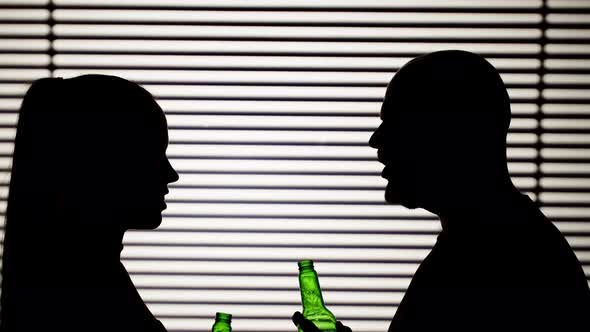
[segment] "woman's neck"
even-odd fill
[[[106,264],[107,265],[119,264],[120,260],[120,256],[122,249],[122,243],[124,231],[119,231],[102,227],[85,227],[82,229],[77,229],[69,235],[68,233],[69,240],[65,240],[65,252],[63,258],[71,260],[75,259],[77,263],[90,269],[94,266],[99,269]]]

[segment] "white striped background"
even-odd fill
[[[300,308],[296,261],[302,258],[314,258],[329,309],[356,332],[385,331],[415,270],[434,243],[440,226],[433,215],[383,203],[384,180],[379,177],[381,167],[367,141],[380,121],[378,115],[386,84],[400,66],[419,54],[442,49],[464,49],[482,54],[500,70],[511,94],[514,118],[509,136],[509,166],[515,183],[535,200],[564,233],[590,276],[590,1],[549,0],[493,1],[446,0],[251,0],[160,1],[156,0],[54,0],[51,7],[47,0],[0,1],[0,212],[5,210],[17,113],[23,95],[33,80],[48,76],[70,77],[87,73],[115,74],[140,83],[154,95],[167,114],[170,130],[169,156],[181,179],[172,186],[163,224],[157,231],[130,231],[126,236],[123,260],[146,303],[170,331],[209,331],[216,311],[232,312],[234,331],[294,331],[289,315]]]

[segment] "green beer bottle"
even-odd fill
[[[231,332],[232,330],[231,325],[231,321],[232,315],[227,313],[217,312],[216,315],[215,322],[212,327],[212,332]]]
[[[313,261],[309,260],[303,260],[298,262],[299,270],[299,280],[303,311],[302,313],[303,317],[311,321],[323,332],[336,332],[336,320],[334,315],[325,307],[317,274],[315,270],[314,271]],[[300,327],[297,332],[304,332]]]

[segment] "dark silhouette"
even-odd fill
[[[511,116],[509,96],[498,72],[482,57],[464,51],[441,51],[418,57],[401,68],[389,84],[381,112],[382,123],[372,136],[369,145],[378,150],[378,158],[385,166],[382,176],[388,180],[385,197],[388,202],[412,209],[423,208],[439,216],[443,227],[436,244],[417,270],[389,328],[390,332],[425,331],[581,331],[590,328],[590,291],[581,265],[564,237],[527,196],[521,194],[512,183],[507,167],[506,138]]]
[[[35,81],[24,98],[19,114],[7,211],[6,234],[4,249],[0,332],[52,331],[89,331],[162,332],[166,329],[150,312],[137,292],[120,260],[124,232],[129,229],[154,229],[161,223],[161,211],[165,209],[164,196],[167,192],[167,184],[178,180],[178,176],[169,163],[165,153],[168,144],[167,125],[164,114],[151,95],[138,85],[117,77],[97,75],[86,75],[70,79],[52,78]]]

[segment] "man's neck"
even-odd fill
[[[469,233],[479,230],[488,230],[491,228],[501,228],[504,226],[503,222],[510,213],[513,212],[515,207],[524,204],[523,195],[514,187],[501,191],[495,191],[486,193],[479,195],[471,195],[459,204],[445,209],[440,209],[444,212],[438,214],[440,219],[443,233]]]

